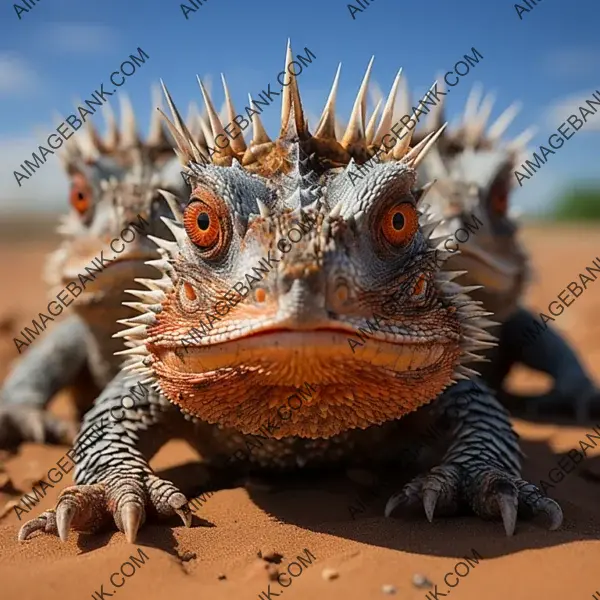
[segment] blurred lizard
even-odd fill
[[[94,397],[119,371],[120,359],[113,354],[124,346],[122,340],[111,338],[120,328],[116,321],[131,315],[131,309],[121,304],[127,297],[124,290],[135,286],[133,278],[154,275],[155,269],[144,262],[159,258],[155,245],[147,238],[148,234],[164,234],[164,225],[159,218],[169,210],[157,190],[160,186],[180,193],[188,189],[181,178],[170,139],[158,111],[154,109],[149,135],[145,142],[139,137],[132,106],[124,95],[121,102],[122,124],[119,130],[109,105],[106,105],[107,133],[104,140],[88,120],[87,129],[79,131],[68,141],[60,158],[70,181],[70,213],[63,218],[59,231],[63,239],[58,249],[52,253],[46,266],[46,275],[55,295],[72,281],[83,290],[65,311],[66,315],[56,326],[32,341],[31,346],[8,375],[0,392],[0,447],[14,447],[23,441],[56,442],[72,439],[72,427],[44,409],[58,391],[73,385],[89,392],[76,395],[80,416],[90,407]],[[92,281],[78,280],[79,274],[91,276],[84,268],[99,262],[105,267]],[[129,227],[134,239],[126,243],[120,237],[122,231]],[[131,233],[123,236],[129,241]]]
[[[287,470],[329,464],[384,464],[399,490],[387,502],[386,513],[423,506],[427,517],[471,511],[485,519],[502,519],[507,535],[512,535],[517,518],[545,514],[553,530],[563,521],[561,508],[520,477],[520,450],[507,413],[464,363],[479,359],[477,352],[490,346],[486,313],[454,279],[457,274],[440,268],[449,255],[432,236],[438,223],[420,206],[424,193],[413,192],[418,165],[435,142],[439,131],[410,150],[411,135],[407,131],[355,187],[349,175],[377,149],[392,123],[384,112],[379,133],[367,144],[364,124],[370,64],[342,140],[335,135],[335,101],[337,78],[315,133],[309,133],[295,76],[284,90],[280,136],[271,141],[256,112],[252,117],[254,136],[248,147],[234,127],[232,143],[219,150],[195,144],[166,90],[178,152],[193,191],[183,211],[171,196],[170,239],[154,239],[161,249],[161,279],[144,281],[149,290],[133,292],[140,315],[129,320],[125,336],[134,346],[119,353],[128,357],[124,370],[107,386],[85,417],[80,440],[91,426],[104,422],[133,381],[154,386],[149,396],[124,413],[76,463],[75,486],[63,490],[56,508],[23,525],[18,536],[22,541],[38,529],[67,539],[70,529],[93,533],[116,524],[131,543],[146,517],[179,515],[187,527],[193,518],[185,496],[170,482],[156,476],[147,462],[166,441],[176,436],[189,440],[206,461],[217,466],[244,441],[254,439],[254,450],[239,461],[245,470]],[[418,417],[445,425],[441,463],[402,486],[407,474],[398,460],[402,449],[418,431]],[[357,353],[347,339],[377,317],[391,292],[397,297],[394,319],[384,330],[378,329]],[[307,384],[317,391],[290,414],[284,398]],[[209,96],[200,83],[215,138],[226,134]],[[288,44],[286,68],[294,58]]]
[[[428,197],[434,213],[444,218],[443,234],[451,236],[459,230],[464,241],[456,239],[446,248],[455,252],[449,261],[449,268],[467,272],[458,280],[465,285],[484,285],[483,289],[473,292],[473,298],[481,301],[502,325],[490,332],[499,337],[499,346],[488,351],[491,362],[479,369],[485,380],[499,395],[504,404],[517,416],[542,416],[547,419],[574,415],[579,422],[590,419],[592,410],[598,415],[600,402],[598,390],[574,350],[551,325],[531,343],[527,342],[525,333],[540,318],[521,305],[530,274],[528,254],[518,239],[518,225],[510,210],[510,197],[514,180],[513,172],[534,132],[529,128],[509,143],[501,138],[521,108],[515,103],[508,108],[487,128],[494,98],[490,95],[481,101],[481,88],[475,87],[467,101],[461,125],[445,130],[438,143],[422,163],[419,174],[421,182],[437,180]],[[508,392],[502,387],[512,367],[519,363],[550,375],[554,381],[553,389],[542,395],[525,396]],[[444,95],[429,113],[423,129],[415,133],[415,141],[421,140],[444,122]],[[401,104],[410,104],[406,98]]]

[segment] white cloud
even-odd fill
[[[581,118],[579,107],[583,107],[589,110],[599,110],[598,106],[594,104],[592,109],[586,102],[588,99],[597,102],[600,97],[600,86],[599,88],[577,93],[558,100],[548,107],[545,112],[547,125],[552,129],[556,129],[556,127],[565,121],[565,119],[574,114]],[[600,131],[600,114],[597,113],[593,115],[587,115],[587,121],[581,131]],[[596,98],[592,95],[596,93]]]
[[[0,96],[9,96],[29,94],[38,89],[40,82],[38,75],[25,59],[16,53],[12,52],[2,52],[0,55]]]
[[[26,159],[32,161],[32,152],[36,151],[39,144],[45,141],[41,134],[39,138],[32,136],[26,136],[0,139],[0,213],[14,213],[28,211],[37,211],[41,212],[64,209],[67,201],[68,187],[67,179],[57,155],[47,156],[46,162],[37,169],[34,174],[25,180],[21,180],[20,188],[12,171],[21,171],[20,166]]]
[[[86,23],[54,23],[44,25],[41,35],[45,45],[49,46],[52,50],[61,53],[73,53],[98,54],[112,50],[117,41],[117,33],[110,27],[98,24]]]

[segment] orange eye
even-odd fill
[[[418,228],[418,215],[416,209],[412,204],[407,203],[404,203],[391,207],[384,216],[382,227],[385,238],[389,243],[395,246],[403,246],[408,244],[412,239]]]
[[[80,215],[84,215],[89,209],[91,205],[91,190],[89,185],[83,176],[77,174],[73,179],[70,192],[70,203]]]
[[[218,216],[217,211],[202,200],[198,200],[192,202],[186,209],[184,213],[184,225],[187,233],[191,240],[199,247],[203,249],[207,249],[214,245],[219,238],[221,231],[221,225]]]

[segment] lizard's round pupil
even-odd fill
[[[403,215],[398,212],[394,214],[392,221],[392,225],[394,229],[398,231],[402,230],[405,224],[405,219]]]
[[[79,200],[83,200],[84,198],[84,196],[82,192],[80,190],[77,195]]]
[[[205,212],[203,212],[198,215],[197,220],[198,227],[202,230],[205,231],[209,228],[210,223],[210,219],[208,214]]]

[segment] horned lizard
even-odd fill
[[[435,226],[423,224],[422,194],[412,192],[418,166],[439,135],[437,131],[410,150],[410,134],[404,136],[360,184],[352,187],[347,171],[369,157],[364,130],[369,69],[361,85],[344,138],[335,140],[335,84],[314,135],[309,132],[295,77],[283,93],[281,131],[276,141],[269,138],[257,113],[253,115],[253,140],[215,152],[194,142],[165,88],[173,122],[168,121],[193,192],[183,212],[170,194],[165,194],[175,218],[165,220],[173,239],[154,238],[164,258],[153,263],[161,273],[160,279],[146,280],[148,291],[134,291],[140,316],[130,319],[126,337],[134,346],[120,353],[128,357],[124,370],[107,386],[85,418],[81,435],[115,405],[132,378],[153,383],[153,391],[115,424],[76,466],[76,486],[63,490],[56,508],[23,525],[18,536],[23,541],[38,529],[67,538],[70,529],[91,533],[114,523],[132,542],[148,514],[179,515],[187,527],[193,518],[185,496],[170,482],[156,477],[147,461],[173,435],[187,439],[213,465],[247,436],[268,428],[287,394],[307,383],[317,390],[309,401],[289,416],[244,463],[246,469],[290,469],[315,465],[395,460],[418,415],[447,424],[446,451],[438,466],[411,481],[389,499],[385,513],[423,503],[428,519],[437,513],[454,513],[467,507],[483,518],[502,518],[508,536],[514,532],[517,517],[546,513],[552,530],[562,523],[561,507],[520,477],[520,449],[506,411],[463,363],[477,359],[477,352],[489,346],[486,313],[439,265],[448,257],[432,236]],[[347,336],[379,310],[391,288],[406,290],[391,332],[378,332],[359,358],[348,350]],[[303,215],[316,224],[285,253],[279,243]],[[218,300],[224,303],[218,317],[211,313],[212,329],[200,339],[189,337],[190,331]],[[223,126],[204,87],[200,82],[214,136],[224,133]],[[265,259],[275,266],[263,277],[252,268]],[[293,59],[288,43],[286,66]],[[395,472],[400,483],[402,465]]]
[[[143,141],[139,137],[132,107],[127,97],[122,96],[122,124],[120,130],[107,104],[107,134],[104,140],[89,121],[87,131],[81,131],[70,139],[61,158],[71,183],[70,198],[71,212],[63,219],[60,229],[63,239],[60,246],[49,258],[46,271],[50,285],[59,291],[76,278],[99,255],[106,269],[85,285],[85,289],[66,311],[66,318],[32,345],[7,378],[0,393],[0,447],[13,446],[25,440],[58,442],[69,435],[67,424],[43,409],[56,392],[72,384],[90,388],[89,373],[95,393],[77,395],[80,413],[90,408],[94,397],[118,372],[120,361],[113,353],[123,348],[122,341],[111,338],[120,329],[117,320],[131,316],[132,310],[121,303],[128,298],[122,290],[132,285],[134,278],[152,274],[155,270],[144,261],[160,258],[155,245],[147,239],[146,234],[160,234],[166,231],[159,217],[169,213],[163,200],[156,190],[160,186],[180,193],[186,189],[174,162],[172,143],[158,114],[153,119],[147,140]],[[119,255],[108,244],[132,223],[138,233],[131,243],[118,242],[115,247],[125,246]]]

